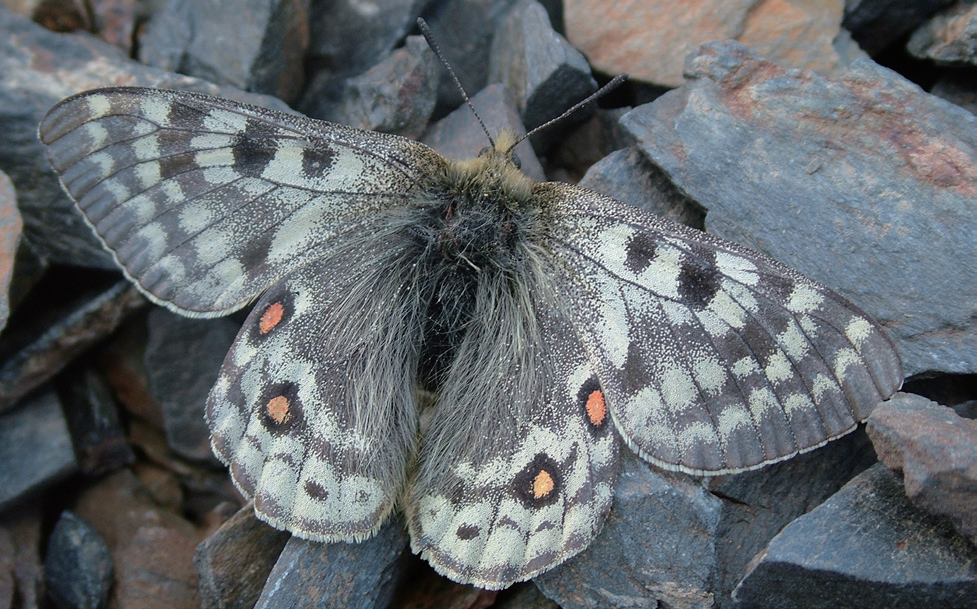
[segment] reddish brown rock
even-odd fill
[[[736,0],[732,2],[716,2],[712,0],[681,2],[630,0],[609,4],[591,0],[571,0],[565,3],[565,19],[568,40],[587,56],[595,69],[610,74],[629,72],[633,78],[656,84],[674,87],[682,84],[685,58],[702,44],[716,40],[737,39],[757,50],[761,55],[787,67],[801,67],[827,74],[839,72],[854,58],[863,54],[840,28],[844,4],[843,0]]]
[[[869,418],[867,428],[880,460],[893,470],[902,473],[907,495],[917,507],[948,519],[958,531],[977,544],[977,421],[960,417],[951,409],[914,394],[900,393],[878,407]]]
[[[74,509],[77,514],[88,520],[105,540],[115,565],[115,580],[109,603],[120,609],[200,609],[197,575],[193,567],[193,555],[200,536],[192,524],[176,515],[158,507],[145,487],[127,469],[105,478],[82,493]]]

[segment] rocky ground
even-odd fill
[[[680,608],[977,607],[977,144],[977,6],[943,0],[795,0],[560,2],[465,0],[150,2],[131,0],[4,1],[0,8],[0,315],[6,325],[0,338],[0,608],[381,607],[659,607]],[[210,450],[203,403],[243,317],[191,321],[149,304],[121,276],[60,187],[36,136],[38,122],[55,102],[73,93],[107,85],[138,85],[199,91],[422,140],[448,157],[471,157],[487,143],[414,25],[424,15],[491,132],[503,126],[531,129],[565,110],[621,71],[633,78],[599,104],[535,136],[519,153],[525,171],[538,179],[571,181],[765,252],[848,297],[886,326],[901,351],[906,377],[903,391],[877,408],[863,428],[817,450],[754,472],[705,479],[661,472],[632,457],[624,459],[611,514],[594,544],[560,567],[498,593],[452,583],[412,554],[399,518],[363,544],[316,544],[291,537],[257,521]]]

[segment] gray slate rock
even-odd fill
[[[530,0],[514,7],[496,30],[489,57],[489,82],[500,82],[512,93],[524,125],[531,130],[556,117],[595,91],[597,84],[583,55],[569,44],[567,40],[553,30],[548,13],[538,1]],[[558,137],[558,127],[552,127],[532,136],[535,150],[546,150]],[[588,110],[582,108],[559,125],[563,130],[588,118]],[[589,109],[591,113],[597,104],[593,104]]]
[[[217,379],[220,368],[236,335],[240,329],[240,325],[228,319],[191,319],[180,316],[160,307],[154,307],[148,315],[148,341],[144,355],[150,391],[163,411],[165,432],[169,446],[178,454],[193,461],[219,464],[210,447],[210,433],[204,417],[207,396]]]
[[[592,166],[579,182],[579,186],[592,189],[653,214],[702,230],[705,215],[701,207],[678,191],[661,169],[650,162],[636,145],[613,152]]]
[[[339,81],[324,73],[310,84],[299,109],[313,118],[345,124],[355,127],[416,138],[426,129],[436,102],[440,63],[422,36],[410,36],[405,45],[359,76]]]
[[[707,491],[697,480],[686,476],[665,474],[651,468],[630,454],[622,454],[622,470],[616,485],[612,509],[599,535],[589,547],[566,563],[537,577],[534,581],[544,594],[565,609],[611,606],[624,607],[647,607],[662,606],[706,609],[713,606],[713,595],[709,592],[716,568],[716,535],[723,503]]]
[[[907,377],[927,371],[977,373],[977,215],[972,213],[977,189],[977,117],[925,92],[896,74],[868,60],[857,60],[844,78],[830,80],[806,71],[785,71],[732,41],[706,44],[686,65],[687,85],[625,115],[621,121],[638,140],[645,154],[668,174],[679,189],[707,209],[706,230],[764,252],[845,295],[888,327],[901,350]]]
[[[44,571],[48,595],[59,609],[101,609],[106,606],[113,575],[113,563],[106,543],[91,524],[73,512],[65,511],[61,515],[48,540]]]
[[[294,100],[301,90],[304,79],[303,59],[309,42],[309,0],[235,0],[220,2],[199,2],[191,0],[170,0],[161,11],[150,18],[140,41],[139,59],[147,65],[204,79],[217,84],[275,96],[287,100]]]
[[[278,99],[246,93],[229,87],[220,88],[204,81],[145,66],[132,60],[117,49],[86,33],[55,34],[0,5],[0,104],[0,169],[8,173],[17,187],[19,207],[24,221],[24,239],[41,257],[69,265],[116,269],[110,256],[105,252],[61,188],[56,175],[47,162],[43,145],[37,140],[37,126],[50,107],[63,98],[81,91],[108,86],[132,85],[194,90],[287,111],[287,106]]]
[[[324,608],[371,609],[388,606],[397,584],[403,576],[404,557],[408,539],[402,522],[398,519],[383,527],[375,536],[361,543],[341,543],[324,544],[292,537],[287,543],[269,577],[255,609],[287,609]]]
[[[877,54],[905,34],[924,22],[926,18],[941,9],[952,4],[955,0],[846,0],[842,27],[848,30],[863,49],[871,55]]]
[[[431,0],[374,0],[370,2],[359,0],[318,0],[310,4],[310,43],[308,51],[308,60],[317,72],[324,72],[327,77],[359,74],[377,64],[390,54],[415,27],[416,20]]]
[[[734,593],[738,609],[776,607],[780,609],[826,609],[880,607],[891,609],[963,609],[977,607],[977,549],[951,530],[949,525],[914,508],[905,496],[898,478],[882,465],[877,464],[852,481],[825,503],[787,526],[758,557],[752,568]]]
[[[10,314],[10,305],[9,294],[18,247],[20,241],[23,224],[17,205],[15,189],[11,180],[4,172],[0,171],[0,331],[4,328]]]
[[[919,395],[900,393],[878,407],[869,418],[867,430],[881,461],[888,467],[903,476],[906,494],[914,505],[930,513],[948,519],[958,531],[977,545],[977,421],[962,418],[954,410],[931,401]]]
[[[46,392],[25,403],[18,409],[0,415],[0,512],[28,495],[62,480],[76,472],[78,468],[67,427],[57,396],[51,392]]]
[[[105,380],[91,368],[69,373],[59,385],[59,394],[65,405],[65,412],[80,471],[85,475],[98,476],[133,463],[135,457],[119,420],[118,407],[111,390]]]
[[[715,534],[719,567],[713,590],[717,608],[735,608],[731,593],[748,569],[752,559],[790,522],[808,512],[833,495],[850,480],[875,462],[871,445],[864,431],[858,430],[819,449],[757,470],[734,475],[714,477],[708,481],[709,491],[723,500],[721,521]]]
[[[197,546],[193,561],[198,573],[202,608],[207,609],[229,609],[239,607],[254,607],[259,598],[264,584],[290,536],[289,532],[277,530],[256,518],[252,504],[248,503],[220,527],[218,531]]]

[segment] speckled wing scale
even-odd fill
[[[39,129],[63,185],[129,278],[152,300],[182,314],[205,317],[226,314],[258,300],[228,355],[206,407],[214,448],[262,519],[305,538],[328,541],[366,539],[398,508],[405,512],[413,548],[441,572],[459,581],[497,589],[548,570],[585,548],[597,534],[611,505],[620,441],[661,467],[700,475],[750,470],[814,448],[849,431],[902,383],[901,365],[895,347],[879,326],[845,299],[764,255],[657,218],[590,191],[555,183],[533,184],[513,166],[505,138],[478,159],[453,164],[416,142],[189,93],[119,87],[85,93],[55,105]],[[433,389],[432,403],[419,403],[420,388]],[[446,361],[432,359],[433,347],[445,347]]]

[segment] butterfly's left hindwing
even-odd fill
[[[425,179],[444,165],[444,160],[427,147],[404,138],[360,130],[193,93],[139,88],[118,88],[89,91],[64,100],[49,111],[38,129],[52,165],[99,238],[138,287],[155,302],[190,316],[218,316],[239,309],[288,272],[329,254],[335,246],[380,211],[405,205]]]
[[[370,246],[345,251],[291,273],[268,290],[254,308],[231,349],[206,405],[215,453],[229,466],[234,481],[246,496],[253,497],[256,512],[264,520],[306,538],[329,541],[361,540],[371,536],[385,521],[406,484],[408,461],[417,439],[417,407],[413,390],[420,311],[406,290],[408,282],[390,259],[397,247],[379,238]],[[388,294],[388,298],[374,298],[376,293]]]

